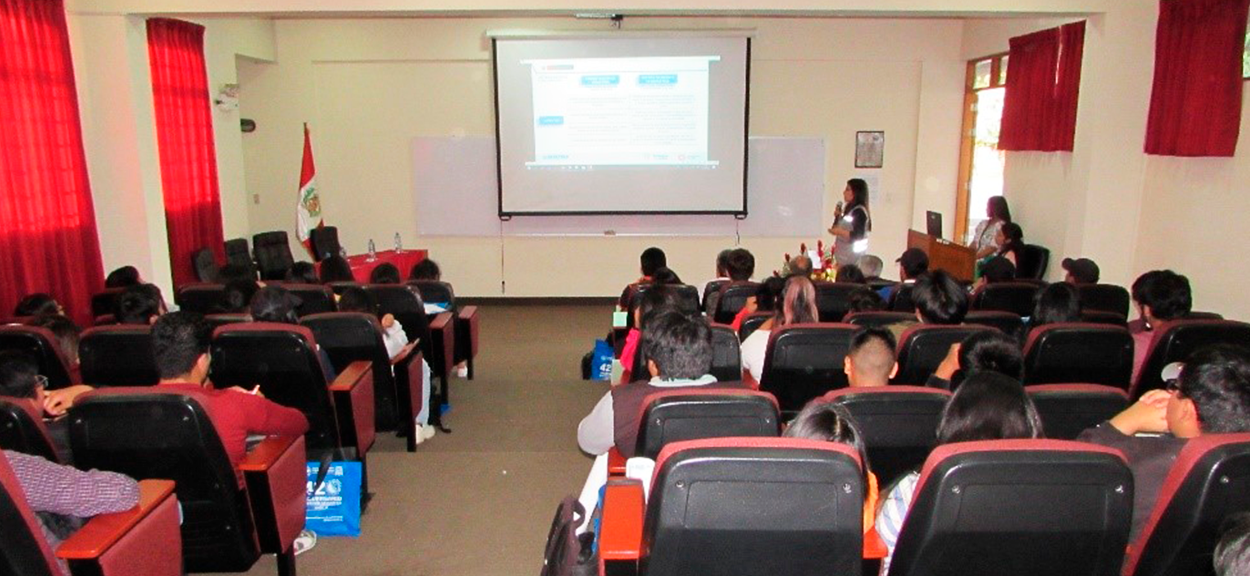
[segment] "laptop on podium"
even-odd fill
[[[942,223],[942,214],[934,211],[927,211],[926,216],[927,234],[935,238],[940,239],[942,238],[942,232],[943,228]]]

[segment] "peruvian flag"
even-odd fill
[[[320,228],[324,225],[318,192],[315,183],[315,168],[309,130],[305,122],[304,127],[304,142],[302,164],[299,188],[299,199],[297,207],[297,236],[310,255],[314,256],[310,238],[310,230],[314,227]]]

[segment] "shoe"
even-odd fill
[[[424,440],[433,435],[431,432],[428,437],[425,429],[431,428],[429,425],[423,426],[419,424],[416,424],[414,430],[414,437],[413,442],[418,445],[422,443]]]
[[[308,530],[302,530],[294,541],[293,546],[295,555],[297,556],[315,547],[317,542],[317,537],[315,532]]]
[[[437,430],[435,426],[427,425],[423,426],[420,426],[418,430],[420,434],[422,441],[427,440],[433,438],[436,434]]]
[[[466,379],[468,375],[468,371],[467,366],[463,365],[456,368],[456,377],[462,379]]]

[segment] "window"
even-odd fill
[[[1008,64],[1008,55],[998,54],[969,62],[964,107],[964,116],[954,236],[954,240],[966,242],[968,232],[988,216],[985,212],[988,198],[1002,193],[1005,155],[997,149]]]

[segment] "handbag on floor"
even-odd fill
[[[545,549],[543,566],[539,576],[594,576],[598,574],[598,559],[593,546],[594,532],[588,531],[579,537],[576,533],[576,528],[585,520],[585,510],[575,496],[570,495],[564,498],[558,507],[549,533]]]
[[[359,461],[311,461],[306,464],[307,479],[306,492],[307,502],[305,527],[320,536],[346,536],[355,537],[360,536],[362,468]]]

